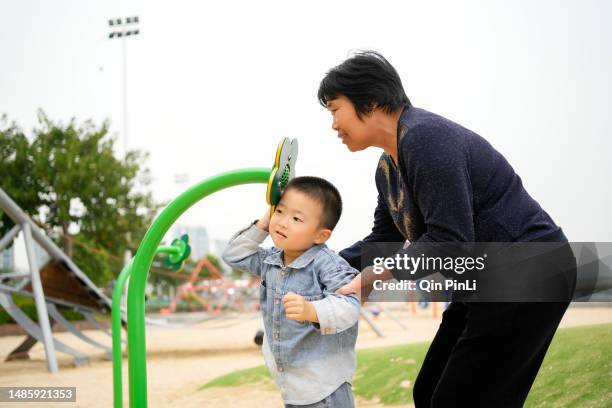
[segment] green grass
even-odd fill
[[[612,405],[612,324],[561,329],[557,332],[526,402],[525,407],[608,407]],[[357,369],[354,379],[353,388],[355,395],[368,399],[377,399],[386,406],[412,402],[412,387],[428,347],[428,343],[413,344],[373,349],[360,350],[357,354]],[[206,384],[201,388],[264,384],[275,387],[264,365],[252,368],[238,371],[216,378]]]
[[[214,387],[227,387],[245,385],[256,385],[261,384],[268,385],[271,387],[275,387],[275,386],[266,367],[264,365],[241,370],[218,377],[212,380],[201,387],[203,389]]]
[[[417,343],[414,344],[372,349],[360,350],[357,354],[357,368],[354,378],[353,386],[354,394],[367,399],[377,399],[385,405],[391,405],[412,401],[412,387],[430,343]]]
[[[612,324],[587,326],[563,329],[558,331],[550,347],[527,400],[525,407],[612,407]]]

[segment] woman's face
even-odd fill
[[[370,115],[362,115],[361,120],[357,115],[356,111],[351,101],[345,95],[341,95],[334,99],[327,102],[327,109],[331,112],[333,120],[332,123],[332,128],[336,131],[338,136],[351,152],[363,150],[371,145],[370,140],[372,136],[372,119]]]

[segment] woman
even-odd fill
[[[411,242],[401,253],[416,256],[427,243],[455,242],[567,242],[565,235],[551,218],[525,190],[519,177],[502,155],[480,136],[440,116],[412,106],[404,91],[397,72],[384,57],[374,51],[359,52],[328,72],[321,82],[318,93],[319,102],[331,112],[333,119],[332,127],[351,153],[375,146],[384,150],[379,160],[375,178],[378,191],[378,199],[372,231],[368,236],[340,253],[354,268],[361,269],[361,255],[368,242]],[[567,307],[570,296],[565,301],[544,303],[474,303],[453,301],[444,313],[441,324],[426,356],[414,385],[413,394],[416,407],[517,407],[523,404],[559,323]],[[386,271],[381,275],[374,275],[370,266],[339,292],[344,293],[359,292],[364,300],[371,292],[373,279],[413,279],[423,277]]]

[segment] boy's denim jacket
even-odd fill
[[[360,301],[355,294],[347,296],[334,294],[336,290],[353,279],[359,272],[324,244],[314,246],[297,258],[288,266],[283,265],[283,253],[280,248],[260,248],[259,246],[269,234],[252,224],[231,238],[223,254],[224,261],[234,268],[261,276],[260,301],[264,325],[264,336],[263,351],[267,366],[279,387],[285,404],[308,405],[322,400],[345,382],[351,383],[355,367],[355,348],[360,310]],[[282,298],[288,292],[298,293],[314,305],[320,323],[303,322],[286,319]]]

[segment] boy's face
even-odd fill
[[[320,226],[320,222],[322,214],[322,205],[307,195],[294,189],[290,189],[285,191],[270,220],[269,231],[275,246],[282,249],[286,252],[304,252],[314,245],[325,242],[331,234],[331,230]]]

